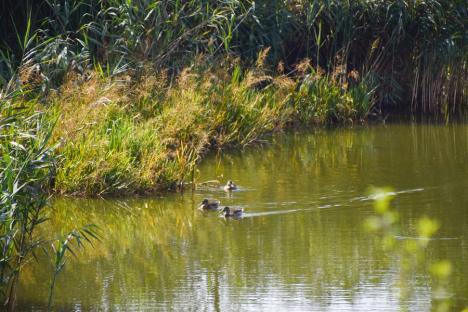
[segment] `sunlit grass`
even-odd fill
[[[40,110],[50,109],[50,117],[60,119],[53,140],[61,143],[58,154],[62,154],[57,173],[55,188],[58,192],[86,195],[156,192],[176,188],[191,179],[195,165],[207,151],[228,146],[244,146],[255,142],[269,133],[292,126],[310,126],[334,123],[349,124],[364,120],[371,114],[384,118],[385,109],[442,115],[447,120],[466,111],[466,54],[461,17],[464,9],[457,1],[391,2],[365,1],[346,2],[333,0],[317,1],[230,1],[226,2],[168,1],[113,1],[97,2],[83,0],[63,5],[55,1],[39,1],[23,6],[30,14],[23,14],[19,7],[12,14],[21,17],[12,24],[2,21],[12,32],[6,31],[0,54],[0,87],[20,90],[25,101],[38,98]]]
[[[370,109],[370,103],[355,95],[363,89],[361,84],[344,89],[332,76],[316,76],[302,80],[294,80],[279,74],[269,79],[263,87],[258,87],[259,81],[263,83],[265,73],[260,68],[242,73],[241,68],[233,63],[229,69],[211,68],[207,69],[196,65],[181,72],[174,84],[169,88],[164,85],[165,75],[151,72],[136,83],[129,79],[92,79],[77,87],[71,82],[65,85],[61,93],[50,98],[50,116],[60,116],[53,139],[61,144],[57,152],[61,155],[55,186],[55,191],[80,195],[95,195],[158,192],[176,188],[190,181],[195,166],[202,156],[211,150],[234,146],[241,147],[255,143],[266,135],[296,125],[309,126],[340,122],[351,122],[365,118]],[[310,66],[305,70],[313,75],[314,71]],[[366,90],[371,97],[373,90]]]

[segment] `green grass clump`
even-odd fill
[[[370,88],[368,82],[364,79],[358,82],[353,77],[352,82],[355,84],[350,88],[347,81],[341,82],[333,75],[325,75],[319,69],[306,76],[304,80],[301,84],[297,93],[295,93],[295,105],[297,117],[299,120],[305,123],[312,121],[319,124],[334,122],[344,123],[359,119],[365,118],[370,111],[374,102],[373,97],[374,93],[374,89]]]
[[[283,75],[270,76],[260,67],[243,73],[239,65],[227,64],[227,69],[207,68],[201,65],[195,65],[182,71],[171,86],[165,74],[148,73],[137,81],[123,77],[107,80],[92,78],[77,88],[72,81],[64,86],[59,94],[50,97],[51,116],[60,116],[53,139],[61,144],[57,151],[61,155],[54,189],[58,192],[80,195],[92,195],[158,192],[175,188],[190,181],[197,162],[210,150],[233,146],[246,146],[272,132],[296,125],[311,125],[360,120],[369,112],[371,101],[365,102],[357,94],[362,94],[363,82],[345,88],[336,78],[325,75],[311,79],[314,70],[309,66],[302,77],[294,80]]]

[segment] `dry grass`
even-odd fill
[[[235,60],[223,60],[220,67],[208,69],[204,63],[184,69],[170,86],[167,72],[158,73],[148,70],[137,79],[125,77],[104,80],[92,75],[85,81],[70,80],[62,87],[60,92],[50,97],[53,115],[61,115],[52,139],[61,143],[58,153],[62,155],[55,186],[56,192],[80,195],[93,195],[158,192],[176,188],[189,180],[196,165],[207,151],[228,146],[244,146],[252,144],[269,133],[281,130],[296,123],[306,125],[344,120],[354,120],[362,118],[368,111],[359,111],[351,93],[338,86],[330,77],[314,75],[313,81],[307,78],[293,79],[282,75],[274,77],[265,70],[258,67],[243,73]],[[331,94],[331,100],[318,99],[324,94]]]

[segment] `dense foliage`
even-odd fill
[[[154,1],[146,0],[131,1],[111,0],[94,1],[88,0],[10,1],[2,1],[0,21],[4,35],[1,42],[0,75],[4,84],[11,76],[18,75],[22,83],[47,83],[49,87],[57,87],[68,72],[72,70],[80,73],[96,67],[108,74],[115,74],[130,70],[137,71],[149,62],[156,68],[169,68],[176,71],[188,64],[200,53],[209,58],[218,55],[236,55],[241,57],[245,66],[253,65],[260,50],[271,48],[267,62],[273,67],[280,63],[288,73],[294,69],[293,65],[308,57],[314,66],[330,72],[340,69],[339,74],[357,70],[363,76],[369,76],[377,83],[377,109],[391,109],[397,106],[401,109],[417,112],[447,115],[459,115],[467,108],[467,34],[466,30],[467,10],[465,0],[392,1],[282,0],[193,1],[167,0]]]
[[[4,30],[0,45],[0,83],[4,89],[19,90],[25,102],[36,98],[41,104],[38,109],[47,111],[46,118],[59,120],[51,142],[61,144],[57,152],[64,156],[58,166],[55,190],[62,193],[95,194],[155,191],[174,187],[187,180],[199,158],[206,150],[227,145],[246,145],[272,131],[298,124],[303,126],[334,123],[353,123],[374,115],[384,119],[388,112],[408,112],[442,117],[446,120],[465,115],[468,106],[467,93],[466,4],[462,1],[339,1],[335,0],[259,1],[153,1],[85,0],[13,1],[1,2],[0,24]]]

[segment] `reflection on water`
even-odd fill
[[[159,198],[118,200],[78,199],[59,198],[54,201],[54,212],[44,235],[50,235],[92,222],[101,226],[102,242],[81,253],[78,259],[71,259],[58,281],[56,304],[58,310],[96,311],[189,310],[215,311],[238,310],[282,310],[295,311],[378,310],[393,311],[405,308],[416,311],[431,310],[431,281],[425,266],[410,276],[402,276],[398,255],[385,254],[378,245],[379,240],[362,230],[362,221],[372,213],[372,200],[365,194],[369,185],[395,187],[395,205],[401,216],[402,240],[415,238],[416,220],[423,215],[438,218],[443,227],[430,243],[427,260],[450,259],[455,269],[450,289],[455,307],[460,308],[468,304],[468,126],[393,125],[385,127],[322,130],[312,134],[294,134],[275,137],[271,146],[231,152],[221,157],[212,156],[200,166],[199,181],[232,179],[240,185],[240,190],[229,194],[219,189],[208,188]],[[20,310],[45,310],[50,266],[44,258],[24,271],[19,297]],[[203,213],[195,208],[204,197],[220,199],[224,205],[245,207],[245,217],[239,220],[225,220],[217,212]],[[402,286],[411,290],[408,300],[402,301],[399,296]]]

